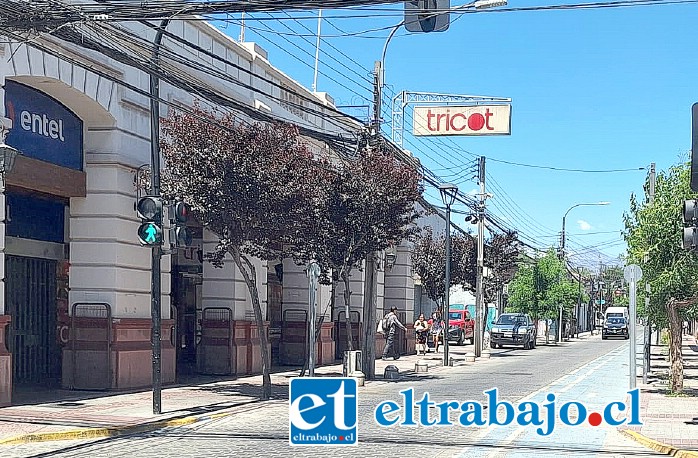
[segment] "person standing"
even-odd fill
[[[433,311],[431,318],[428,322],[430,328],[430,332],[433,340],[434,351],[438,353],[438,349],[440,340],[443,334],[443,330],[444,324],[438,311]]]
[[[398,360],[400,356],[395,345],[395,336],[398,327],[405,331],[408,329],[402,324],[397,316],[397,307],[393,306],[385,317],[386,324],[383,328],[387,328],[387,341],[382,356],[382,360],[388,360],[389,356],[392,355],[394,360]]]
[[[423,313],[420,313],[418,318],[414,325],[415,333],[416,331],[416,349],[417,355],[426,355],[427,341],[427,337],[429,326],[427,322]]]

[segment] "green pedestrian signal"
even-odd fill
[[[138,231],[138,235],[140,243],[144,245],[158,245],[162,243],[162,229],[152,222],[147,222],[140,225]]]
[[[150,246],[161,245],[163,241],[162,220],[162,198],[155,196],[145,196],[138,200],[136,208],[138,216],[143,222],[138,229],[138,237],[141,244]]]

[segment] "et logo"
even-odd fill
[[[294,378],[290,380],[289,395],[289,445],[356,445],[358,441],[358,416],[357,383],[355,378],[323,377],[316,378]]]

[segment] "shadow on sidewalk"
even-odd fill
[[[195,387],[191,390],[219,395],[239,398],[241,396],[251,398],[255,398],[260,397],[262,390],[262,384],[242,382],[232,384],[222,384],[206,385]],[[272,399],[283,400],[288,400],[288,385],[284,384],[272,384],[271,389]]]

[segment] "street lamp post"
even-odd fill
[[[566,234],[565,232],[566,218],[569,212],[573,209],[580,206],[601,206],[611,204],[607,201],[600,201],[602,202],[590,203],[579,203],[571,206],[564,214],[562,220],[561,247],[561,251],[560,256],[564,267],[565,259],[565,250]],[[562,324],[562,310],[560,316],[560,322],[559,339],[561,342],[562,336],[561,330]],[[579,308],[575,312],[577,323],[579,322]],[[581,305],[581,290],[580,291],[580,296],[579,301]],[[580,277],[580,283],[581,281],[581,275]],[[581,282],[579,287],[581,288]]]
[[[382,105],[382,92],[384,84],[384,68],[385,58],[389,42],[395,34],[405,23],[404,19],[392,29],[387,38],[383,48],[380,61],[376,61],[374,65],[374,109],[372,125],[374,129],[374,135],[378,135],[380,132]],[[487,9],[507,5],[507,0],[477,0],[470,3],[456,7],[449,11],[456,12],[462,10],[471,8],[478,9]],[[440,14],[443,12],[436,12],[432,14]],[[428,12],[425,16],[429,16]]]
[[[443,366],[449,366],[449,348],[448,344],[449,336],[449,323],[450,301],[449,294],[451,278],[450,277],[451,251],[450,209],[454,202],[458,189],[456,185],[450,183],[446,183],[439,186],[439,189],[443,203],[446,207],[446,226],[445,249],[445,288],[443,304],[444,311],[442,316],[444,320],[443,340],[444,342],[444,355]]]
[[[4,143],[4,139],[0,138],[0,192],[4,192],[5,186],[5,179],[7,174],[13,169],[15,161],[17,155],[21,154],[18,150]]]

